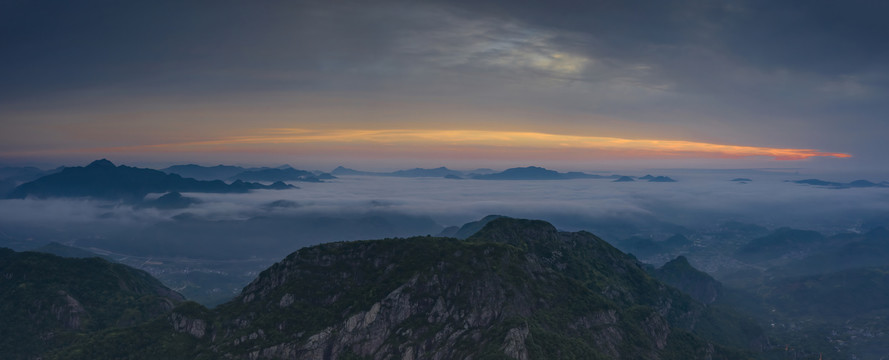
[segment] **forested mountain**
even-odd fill
[[[166,287],[145,272],[98,258],[64,258],[51,254],[32,252],[16,252],[4,248],[0,248],[0,334],[0,353],[4,359],[31,359],[49,350],[64,347],[84,335],[106,329],[127,327],[143,323],[167,312],[184,300],[182,296]]]
[[[560,232],[547,222],[498,218],[467,240],[426,237],[331,243],[301,249],[260,274],[237,298],[210,311],[190,303],[155,321],[128,330],[99,333],[49,357],[59,359],[128,357],[182,359],[243,358],[347,359],[362,358],[496,358],[687,359],[691,358],[740,359],[761,348],[765,337],[756,325],[707,307],[650,277],[637,262],[588,232]]]

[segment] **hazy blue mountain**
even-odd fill
[[[417,168],[405,170],[399,170],[388,174],[391,176],[406,177],[444,177],[448,175],[462,177],[463,173],[459,171],[449,169],[445,167],[431,169]]]
[[[751,309],[761,308],[765,310],[756,314],[770,327],[775,342],[799,349],[801,354],[808,354],[798,358],[827,359],[880,359],[886,355],[889,333],[887,329],[886,315],[889,311],[889,266],[852,269],[801,277],[771,279],[749,290],[760,298],[763,306],[756,306]]]
[[[718,236],[723,239],[727,238],[735,240],[747,238],[752,239],[764,236],[770,233],[769,229],[759,225],[739,222],[737,221],[728,221],[719,225],[717,229]]]
[[[646,175],[637,178],[637,180],[645,180],[649,182],[675,182],[677,181],[667,176],[654,176],[650,174],[646,174]]]
[[[463,177],[464,173],[460,171],[449,169],[445,167],[433,168],[429,169],[421,168],[408,169],[391,172],[376,172],[360,171],[339,166],[332,171],[331,174],[340,176],[344,175],[373,176],[385,176],[408,177],[444,177],[449,175]]]
[[[709,275],[694,268],[684,256],[680,256],[666,263],[661,267],[652,272],[655,278],[669,285],[676,287],[696,300],[704,304],[710,304],[714,302],[721,296],[722,290],[722,284]]]
[[[782,279],[766,285],[761,293],[769,303],[777,305],[785,312],[795,315],[818,314],[826,318],[831,317],[837,319],[844,320],[851,316],[866,314],[876,310],[889,310],[889,267],[875,267],[871,268],[861,268],[788,279]]]
[[[599,175],[594,175],[577,172],[562,173],[540,167],[533,166],[525,167],[511,168],[498,173],[483,175],[478,175],[473,177],[474,179],[487,180],[553,180],[576,179],[584,178],[597,179],[603,177]]]
[[[495,173],[498,171],[488,168],[479,168],[473,170],[465,171],[466,176],[482,175]]]
[[[119,253],[149,257],[183,257],[222,260],[257,258],[274,259],[305,246],[315,245],[324,242],[374,238],[401,237],[441,233],[442,227],[429,217],[387,212],[370,212],[352,215],[314,214],[292,214],[287,211],[270,211],[260,215],[241,220],[222,220],[208,219],[187,213],[174,217],[172,221],[160,222],[146,227],[138,232],[113,232],[101,237],[75,239],[73,245],[86,248],[94,247]],[[280,202],[268,209],[285,209],[292,203]],[[249,239],[249,246],[245,246],[245,239]]]
[[[242,193],[256,189],[289,189],[294,187],[283,183],[268,185],[238,181],[228,184],[222,181],[202,181],[150,169],[130,167],[124,165],[116,166],[108,160],[102,159],[93,162],[85,167],[68,167],[57,173],[45,176],[19,186],[8,195],[9,198],[18,198],[35,197],[39,198],[58,197],[90,197],[102,199],[134,202],[140,200],[149,193],[183,192]]]
[[[13,181],[2,179],[0,179],[0,197],[5,197],[11,192],[18,186],[18,183],[17,183]]]
[[[103,257],[95,253],[82,249],[65,245],[55,242],[50,242],[50,243],[32,250],[35,252],[46,253],[56,255],[61,257],[76,258],[80,258]]]
[[[57,169],[48,171],[45,171],[35,167],[28,166],[26,167],[0,167],[0,179],[16,182],[26,182],[31,181],[45,175],[61,171],[61,169]]]
[[[830,182],[818,179],[804,179],[806,180],[803,180],[791,181],[798,184],[814,185],[817,186],[841,186],[842,184],[843,183],[834,182]]]
[[[449,227],[443,230],[438,236],[451,237],[459,239],[465,239],[473,235],[480,230],[491,221],[501,217],[501,215],[488,215],[477,221],[469,222],[459,227]]]
[[[462,180],[463,178],[463,177],[456,175],[448,174],[450,175],[445,175],[444,178],[449,179],[458,180]]]
[[[456,233],[460,230],[460,226],[447,226],[436,236],[443,237],[455,237]]]
[[[826,239],[823,235],[815,231],[800,230],[788,228],[780,228],[768,235],[751,241],[736,251],[734,255],[737,258],[749,262],[755,262],[764,261],[777,258],[789,253],[799,251],[810,250],[824,243]]]
[[[880,227],[863,234],[841,234],[833,236],[829,239],[834,245],[816,251],[806,257],[769,271],[770,275],[782,277],[818,274],[862,267],[889,266],[889,230]]]
[[[61,171],[61,168],[53,170],[45,171],[35,167],[0,167],[0,197],[4,197],[12,191],[18,186],[26,182],[32,181],[42,176],[47,175]]]
[[[188,164],[186,165],[176,165],[160,170],[167,173],[176,174],[186,178],[192,178],[200,180],[226,180],[249,169],[238,166],[219,165],[210,167],[208,167],[192,164]]]
[[[323,174],[319,176],[309,171],[289,168],[273,168],[252,170],[248,170],[237,174],[230,178],[247,181],[260,181],[267,182],[290,181],[313,182],[322,182],[321,176],[327,179],[331,179],[336,178],[329,174]]]
[[[846,186],[851,187],[878,187],[882,186],[882,185],[865,180],[856,180],[846,184]]]
[[[614,243],[614,245],[622,251],[640,257],[644,258],[663,253],[668,250],[659,242],[649,238],[637,236],[634,236]]]
[[[386,173],[373,172],[361,171],[343,167],[344,166],[339,166],[330,172],[332,175],[339,176],[385,176]]]
[[[649,182],[675,182],[677,181],[667,176],[658,176],[648,179]]]
[[[265,207],[270,209],[275,208],[295,208],[300,206],[297,202],[289,200],[285,200],[281,199],[283,200],[277,200],[269,203],[265,205]]]
[[[0,282],[0,311],[3,315],[0,324],[0,353],[4,359],[32,359],[51,350],[68,345],[88,334],[110,329],[120,329],[145,322],[165,313],[183,300],[179,294],[169,289],[145,272],[94,257],[86,259],[65,258],[50,254],[34,252],[16,252],[0,247],[0,272],[3,276]]]
[[[674,234],[674,235],[661,242],[663,246],[669,249],[677,249],[686,248],[692,246],[694,243],[689,239],[685,236],[681,234]]]
[[[323,180],[329,180],[336,179],[336,176],[333,175],[329,173],[316,170],[312,171],[312,172],[318,179]]]
[[[835,189],[860,188],[875,187],[889,187],[882,183],[875,183],[870,181],[864,180],[857,180],[847,183],[836,182],[826,181],[818,179],[807,179],[803,180],[790,181],[793,183],[823,187]]]
[[[620,177],[613,181],[614,182],[633,182],[636,180],[629,176],[620,176]]]
[[[158,198],[153,200],[143,201],[137,205],[140,207],[149,207],[166,210],[177,209],[183,209],[195,204],[200,203],[200,200],[191,197],[187,197],[178,192],[171,192],[166,194],[165,194]]]
[[[730,181],[737,182],[751,182],[754,181],[748,178],[735,178]]]
[[[101,356],[119,358],[210,359],[214,358],[299,359],[409,358],[416,359],[510,358],[669,359],[748,359],[752,354],[730,348],[761,349],[765,337],[755,324],[703,305],[649,276],[633,258],[625,255],[592,234],[559,232],[546,222],[498,218],[467,240],[425,237],[330,243],[301,249],[261,273],[237,298],[210,311],[186,302],[168,316],[130,329],[85,337],[75,345],[52,354],[48,359],[91,359]]]

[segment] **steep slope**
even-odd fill
[[[134,358],[162,357],[166,358],[305,359],[364,359],[545,358],[634,359],[744,358],[741,354],[718,345],[716,341],[747,347],[762,336],[756,327],[734,318],[728,321],[688,297],[648,276],[636,261],[591,234],[559,232],[546,222],[501,218],[492,221],[469,240],[425,237],[332,243],[303,248],[260,274],[235,300],[209,311],[192,305],[177,309],[166,319],[112,336],[104,334],[58,354],[56,358],[90,358],[105,351]],[[128,345],[112,339],[140,339]],[[198,342],[189,348],[182,336]]]
[[[286,189],[294,187],[280,182],[268,185],[238,181],[228,184],[222,181],[202,181],[150,169],[125,166],[116,166],[108,160],[102,159],[93,162],[85,167],[73,167],[65,168],[61,172],[45,176],[19,186],[9,194],[8,198],[18,198],[35,197],[39,198],[56,197],[91,197],[111,200],[136,201],[141,200],[147,193],[186,192],[241,193],[256,189]]]
[[[169,289],[145,272],[96,258],[80,259],[64,258],[49,254],[30,252],[18,253],[8,249],[0,248],[0,311],[3,315],[0,324],[0,353],[4,359],[22,359],[33,358],[42,352],[69,344],[81,335],[109,328],[129,326],[141,323],[167,312],[184,299],[180,295]]]

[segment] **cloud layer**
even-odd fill
[[[815,1],[804,5],[751,0],[722,3],[692,0],[664,3],[641,1],[562,1],[527,3],[484,1],[283,2],[261,5],[227,2],[206,6],[163,1],[137,4],[95,1],[61,4],[13,1],[2,4],[0,50],[7,55],[0,64],[0,115],[5,119],[0,150],[6,159],[62,157],[67,150],[193,142],[254,134],[257,128],[297,128],[314,130],[387,129],[504,131],[631,139],[653,139],[785,149],[818,149],[855,156],[847,162],[857,169],[886,166],[879,155],[886,152],[888,63],[889,28],[878,14],[885,14],[887,4],[864,1],[843,2]],[[289,151],[294,156],[309,150]]]

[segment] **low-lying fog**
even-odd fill
[[[0,200],[0,245],[21,251],[38,248],[52,241],[88,250],[148,271],[188,297],[209,305],[227,300],[265,267],[302,247],[323,242],[439,234],[446,226],[460,225],[492,214],[546,220],[563,230],[588,230],[615,244],[632,237],[663,240],[675,234],[705,233],[730,220],[773,228],[783,227],[816,230],[826,234],[862,231],[889,224],[889,187],[835,189],[785,182],[815,177],[788,173],[759,171],[659,171],[651,174],[669,176],[679,182],[615,182],[611,179],[591,179],[535,181],[347,176],[321,183],[295,183],[300,189],[255,191],[247,194],[186,193],[182,195],[198,200],[184,208],[173,209],[91,200],[57,199]],[[731,260],[717,249],[697,257],[697,265],[712,270],[730,265]],[[648,261],[662,262],[670,259],[667,255]],[[163,194],[151,194],[148,198],[158,198]],[[731,181],[742,177],[751,181]],[[731,239],[734,243],[751,239]],[[730,241],[711,237],[714,241]]]
[[[786,226],[825,232],[860,231],[863,227],[883,225],[889,216],[889,187],[835,189],[784,182],[806,176],[777,172],[715,172],[671,171],[654,174],[675,177],[676,183],[632,182],[614,182],[610,179],[590,179],[535,181],[505,181],[359,176],[347,176],[321,183],[297,183],[300,189],[255,191],[247,194],[220,194],[188,193],[184,195],[201,201],[184,209],[164,210],[85,200],[0,200],[1,235],[9,238],[66,241],[82,238],[111,236],[102,229],[143,229],[147,226],[199,221],[205,223],[247,223],[261,219],[274,223],[304,223],[305,227],[344,226],[348,223],[323,223],[317,219],[352,219],[372,217],[388,219],[389,231],[332,231],[329,238],[305,239],[298,226],[285,227],[277,236],[299,238],[301,244],[338,240],[365,239],[380,236],[435,235],[443,226],[458,225],[492,214],[548,220],[563,230],[586,230],[599,234],[606,239],[637,234],[668,232],[674,227],[703,228],[731,220],[761,225],[772,228]],[[180,241],[213,240],[198,234],[187,232],[179,235],[196,237]],[[397,222],[416,222],[421,218],[427,223],[412,227]],[[324,237],[326,233],[307,228],[303,231]],[[203,234],[226,237],[234,234],[210,232]],[[161,232],[158,236],[177,237],[176,233]],[[128,235],[152,240],[145,233]],[[731,181],[738,178],[746,178],[752,181]],[[250,235],[235,231],[246,238]]]

